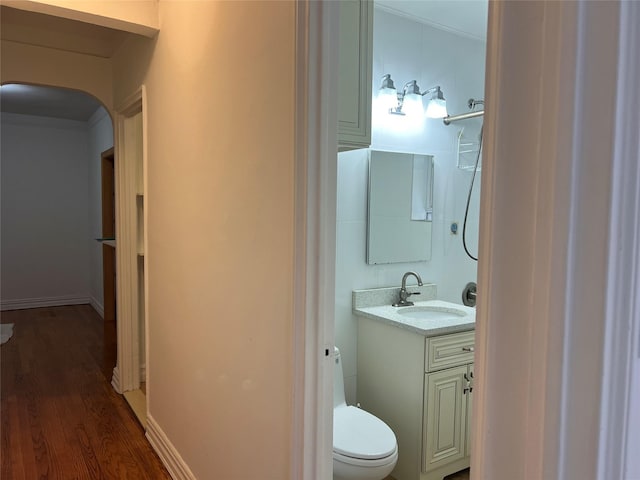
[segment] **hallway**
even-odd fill
[[[1,323],[15,323],[14,336],[0,348],[1,395],[1,462],[0,478],[16,480],[45,479],[144,479],[157,480],[170,478],[157,456],[145,438],[143,430],[123,398],[114,391],[104,373],[112,370],[113,354],[104,350],[104,330],[102,318],[88,304],[2,312]]]

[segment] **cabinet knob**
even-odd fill
[[[472,346],[468,346],[466,347],[462,347],[462,350],[466,352],[474,352],[474,347]]]

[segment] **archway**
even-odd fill
[[[116,358],[114,295],[105,303],[105,285],[109,294],[109,282],[104,282],[104,268],[110,258],[113,265],[114,247],[105,245],[103,239],[113,237],[113,229],[107,233],[103,220],[103,153],[114,148],[113,124],[110,115],[99,100],[84,92],[47,86],[11,83],[1,86],[3,171],[2,206],[2,280],[1,306],[3,310],[89,303],[105,320],[105,346],[103,371],[110,381]]]

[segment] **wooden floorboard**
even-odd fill
[[[123,398],[114,391],[110,382],[115,356],[114,352],[115,324],[107,325],[89,305],[81,305],[1,312],[0,322],[15,324],[13,337],[0,348],[0,478],[15,480],[67,480],[71,479],[162,480],[170,477],[145,437],[144,432]]]

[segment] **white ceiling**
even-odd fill
[[[391,13],[412,18],[417,21],[439,28],[478,39],[486,40],[488,4],[488,0],[375,0],[375,6]]]
[[[60,118],[79,121],[87,121],[101,105],[94,97],[84,93],[66,89],[38,86],[14,84],[8,84],[0,86],[0,108],[1,112]]]

